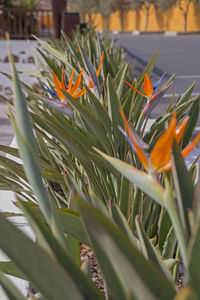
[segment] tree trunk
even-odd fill
[[[148,27],[148,23],[150,11],[150,6],[151,5],[147,4],[145,6],[145,16],[144,29],[145,33],[146,32]]]
[[[190,3],[187,3],[184,13],[184,25],[183,32],[186,32],[187,30],[187,20],[188,14]]]
[[[104,15],[104,30],[109,31],[109,15]]]
[[[92,23],[92,16],[91,11],[88,11],[88,15],[89,23]]]
[[[119,12],[120,14],[120,21],[121,31],[124,31],[124,26],[125,28],[124,23],[124,19],[125,21],[124,15],[125,17],[125,11],[122,9],[121,8]]]
[[[61,26],[61,22],[62,14],[65,10],[66,11],[67,4],[67,0],[52,0],[52,4],[53,22],[53,36],[55,39],[59,39],[60,38]]]

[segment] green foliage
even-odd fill
[[[151,150],[165,131],[165,124],[171,119],[173,111],[176,110],[178,124],[187,113],[194,118],[186,128],[183,140],[184,148],[190,140],[194,130],[199,111],[199,96],[191,99],[193,84],[175,103],[171,102],[167,110],[147,129],[148,118],[142,112],[146,99],[125,84],[124,80],[132,83],[133,66],[126,63],[123,48],[114,48],[114,43],[106,36],[102,39],[92,30],[82,37],[78,32],[72,41],[64,35],[62,42],[45,41],[39,40],[43,50],[34,49],[35,63],[37,70],[29,73],[38,79],[39,87],[31,87],[19,81],[12,59],[14,100],[15,114],[10,110],[10,116],[16,135],[19,149],[4,146],[0,146],[0,150],[13,156],[9,157],[0,156],[0,188],[14,191],[17,195],[15,203],[26,217],[36,236],[36,242],[32,241],[6,219],[16,214],[0,213],[1,238],[0,247],[12,261],[8,263],[0,263],[0,281],[10,299],[16,292],[16,299],[23,299],[3,273],[13,275],[30,281],[36,291],[46,299],[127,299],[195,299],[199,293],[200,280],[197,261],[199,246],[199,193],[200,181],[194,184],[193,171],[187,169],[180,155],[182,145],[174,145],[172,151],[172,171],[163,172],[159,175],[152,172],[147,173],[122,132],[124,128],[120,110],[122,108],[133,130],[134,138],[141,141],[139,145]],[[63,104],[50,91],[56,92],[52,75],[52,69],[60,81],[62,77],[61,64],[64,68],[63,80],[68,83],[73,68],[75,80],[83,67],[85,73],[79,89],[86,88],[86,93],[76,100],[67,88],[61,90],[65,97]],[[80,263],[80,242],[92,248],[105,282],[105,296],[93,283],[88,267]],[[132,84],[143,93],[142,89],[145,73],[150,77],[157,59],[158,52],[152,58],[140,76]],[[185,267],[184,292],[178,292],[176,286],[177,273],[180,253]],[[100,73],[96,73],[104,50],[103,64]],[[93,81],[93,88],[87,83],[88,77]],[[163,86],[167,86],[173,79],[173,75]],[[15,159],[19,157],[23,160],[16,163]],[[9,247],[13,243],[16,247]]]
[[[177,0],[167,0],[169,1],[163,0],[157,0],[156,3],[155,3],[158,8],[163,12],[164,12],[168,9],[173,5],[177,3]]]

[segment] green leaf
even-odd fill
[[[110,148],[110,144],[107,137],[107,133],[105,129],[102,127],[99,121],[94,114],[85,107],[75,99],[69,94],[67,92],[63,92],[67,97],[69,101],[80,114],[85,121],[89,127],[91,132],[93,132],[93,134],[98,136],[99,140],[103,146],[109,149]]]
[[[120,160],[109,156],[97,149],[94,149],[103,157],[124,176],[131,182],[137,186],[149,196],[161,205],[164,205],[164,190],[162,186],[149,175],[148,174],[143,172],[124,162]]]
[[[161,215],[159,223],[159,232],[158,241],[160,252],[162,253],[164,242],[165,244],[166,239],[172,225],[171,222],[170,218],[166,210],[163,210],[161,213]]]
[[[27,280],[26,276],[19,270],[13,262],[9,261],[1,261],[0,264],[0,268],[1,272],[5,273],[5,274],[9,275],[22,279]]]
[[[4,152],[4,153],[8,154],[17,158],[19,158],[19,152],[17,148],[12,147],[4,145],[0,145],[0,151]]]
[[[183,140],[182,147],[185,148],[188,144],[195,130],[195,128],[197,124],[199,116],[200,108],[200,97],[198,97],[196,101],[193,104],[189,112],[189,116],[190,118],[188,122],[187,126],[185,130]]]
[[[88,94],[90,99],[94,106],[99,119],[101,121],[105,128],[108,133],[109,133],[110,137],[112,136],[111,123],[111,121],[106,110],[103,105],[102,105],[98,99],[91,91],[91,90],[86,87],[87,91]]]
[[[169,215],[178,241],[180,246],[180,250],[183,260],[184,265],[187,269],[188,265],[188,260],[186,248],[186,241],[184,229],[182,225],[180,216],[178,210],[176,200],[175,202],[173,191],[170,184],[168,178],[167,180],[167,176],[166,175],[164,179],[165,181],[165,198],[164,200],[166,209],[167,209]]]
[[[191,239],[189,247],[189,255],[190,259],[189,262],[188,275],[188,281],[187,279],[188,284],[192,286],[195,291],[197,295],[200,295],[200,275],[199,271],[200,267],[199,253],[200,245],[200,227],[198,224],[198,226],[194,231],[193,236]]]
[[[129,239],[133,244],[136,247],[138,247],[137,239],[134,236],[128,224],[127,220],[117,205],[113,204],[111,207],[112,211],[112,216],[118,227],[126,234]]]
[[[150,300],[161,299],[166,300],[171,300],[175,293],[175,289],[163,274],[145,259],[141,253],[135,248],[128,238],[111,220],[84,201],[80,199],[77,199],[77,204],[86,226],[89,235],[92,241],[95,252],[100,265],[104,263],[104,258],[106,257],[108,264],[106,270],[107,274],[105,275],[103,267],[102,269],[107,283],[107,276],[111,277],[112,274],[110,269],[110,265],[113,265],[119,277],[125,285],[126,290],[126,294],[132,293],[137,299],[142,300],[146,299]],[[119,286],[115,283],[113,287],[116,297],[113,299],[123,299],[118,293]]]
[[[36,153],[37,153],[37,147],[33,132],[33,130],[28,111],[25,98],[22,91],[14,64],[13,57],[10,48],[10,58],[12,70],[13,78],[13,84],[14,96],[16,111],[16,122],[12,114],[11,116],[11,120],[13,124],[18,143],[20,156],[23,157],[25,171],[35,193],[37,198],[40,203],[41,209],[49,223],[51,218],[52,212],[52,208],[46,191],[43,184],[40,170]]]
[[[15,68],[13,56],[11,51],[10,44],[9,45],[10,60],[11,64],[13,81],[14,98],[16,113],[16,120],[11,112],[10,112],[12,124],[17,138],[17,142],[19,149],[20,156],[23,160],[24,164],[24,169],[27,177],[31,185],[37,200],[40,205],[41,210],[46,219],[48,223],[54,231],[58,238],[70,251],[70,247],[67,243],[59,221],[54,213],[53,206],[44,187],[43,180],[39,164],[38,155],[37,156],[38,150],[36,142],[34,135],[31,121],[29,115],[25,98],[22,91],[16,70]]]
[[[126,179],[126,177],[122,176],[121,180],[120,195],[120,204],[119,202],[121,212],[122,212],[127,219],[129,218],[131,211],[131,185],[129,181],[129,180]]]
[[[85,298],[89,300],[97,299],[102,300],[103,296],[92,281],[88,278],[81,272],[77,263],[76,255],[73,251],[73,260],[72,258],[53,236],[46,225],[41,217],[36,210],[26,203],[19,200],[19,205],[28,219],[36,235],[38,243],[53,257],[55,257],[59,263],[76,283],[81,294]]]
[[[89,75],[98,91],[99,96],[100,96],[102,92],[101,89],[100,84],[98,78],[94,69],[94,67],[90,61],[85,51],[80,47],[80,49],[84,63],[86,69]]]
[[[33,35],[33,36],[46,51],[55,57],[60,61],[66,65],[67,64],[66,55],[63,54],[63,53],[64,52],[57,48],[59,47],[54,46],[50,43],[41,39],[40,39],[37,37]]]
[[[186,91],[180,98],[177,102],[175,106],[175,108],[176,108],[189,100],[190,96],[191,96],[195,85],[195,81]]]
[[[125,86],[124,79],[126,79],[127,71],[128,73],[129,64],[125,64],[123,68],[120,68],[115,78],[115,81],[117,85],[117,94],[119,98],[120,99],[124,90],[124,84]]]
[[[108,112],[109,116],[112,121],[113,133],[114,138],[114,142],[115,150],[117,151],[122,141],[124,140],[122,135],[118,128],[119,124],[122,128],[123,126],[123,121],[121,116],[120,111],[121,104],[116,91],[116,87],[110,75],[111,74],[108,74],[107,79],[107,84]]]
[[[65,104],[55,100],[43,95],[35,93],[33,93],[29,91],[29,94],[36,99],[41,101],[42,102],[46,105],[59,112],[69,117],[70,118],[74,118],[74,113],[72,109],[70,107]]]
[[[139,238],[142,252],[146,259],[151,261],[163,274],[171,283],[172,285],[173,283],[173,281],[171,276],[169,272],[161,258],[155,248],[152,243],[147,236],[142,226],[139,224],[138,217],[136,217],[136,226],[138,237]]]
[[[177,241],[173,226],[172,226],[167,235],[163,246],[162,255],[165,259],[169,259],[170,258],[174,256],[172,255],[174,255],[177,242],[175,241]]]
[[[61,209],[63,210],[58,210],[58,215],[61,221],[63,228],[64,232],[71,235],[77,239],[84,244],[90,246],[90,242],[88,238],[88,236],[83,225],[83,223],[79,215],[75,214],[75,212],[71,210],[67,209]]]
[[[173,147],[172,164],[172,171],[173,179],[175,187],[177,199],[178,208],[181,219],[182,225],[184,229],[187,239],[189,238],[190,234],[190,227],[188,215],[188,209],[192,209],[193,205],[194,191],[193,183],[189,173],[186,168],[185,163],[178,146],[175,142]]]
[[[34,243],[27,237],[18,229],[14,225],[8,221],[0,213],[0,226],[1,230],[0,237],[0,247],[4,252],[16,265],[27,277],[31,282],[42,294],[46,299],[51,300],[59,299],[60,300],[73,299],[82,300],[84,299],[80,293],[77,283],[74,282],[71,277],[70,274],[64,271],[63,267],[56,262],[55,259],[50,257],[44,250]],[[14,244],[14,247],[9,246]]]
[[[15,286],[5,275],[0,272],[0,283],[4,290],[10,300],[26,300],[26,299]]]

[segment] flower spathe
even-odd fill
[[[143,83],[143,87],[144,93],[141,92],[131,84],[125,80],[124,81],[133,89],[139,94],[147,99],[147,103],[144,108],[142,112],[142,114],[144,114],[145,115],[150,108],[154,101],[158,96],[162,96],[171,84],[168,85],[161,89],[155,94],[152,93],[157,89],[157,88],[160,84],[165,74],[166,73],[164,73],[157,82],[153,85],[148,75],[146,74],[145,74]]]
[[[63,90],[67,92],[74,98],[78,98],[86,93],[86,89],[85,88],[80,90],[79,89],[80,84],[82,79],[83,69],[82,69],[75,82],[73,86],[73,78],[74,72],[73,68],[72,71],[68,86],[67,88],[64,81],[64,69],[62,66],[62,78],[60,83],[60,81],[54,72],[53,70],[52,72],[54,83],[58,98],[63,102],[66,98],[62,91]]]
[[[180,142],[188,122],[188,118],[184,119],[182,123],[178,127],[176,121],[176,112],[173,112],[170,122],[168,127],[155,144],[149,156],[145,152],[140,146],[137,142],[122,109],[121,108],[120,112],[125,125],[128,136],[127,140],[131,143],[132,148],[134,148],[136,153],[137,153],[138,157],[142,164],[148,172],[152,174],[156,172],[157,173],[171,169],[171,154],[174,138],[178,143]],[[198,142],[200,138],[200,132],[193,141],[185,148],[181,152],[184,159],[194,148]]]
[[[143,96],[144,97],[148,98],[148,99],[152,97],[153,93],[157,88],[161,82],[163,77],[166,74],[163,74],[160,78],[155,84],[154,86],[153,86],[151,81],[148,75],[146,73],[144,77],[143,86],[144,94],[137,89],[131,84],[125,80],[124,81],[133,89],[139,94]],[[155,93],[154,97],[156,95]]]

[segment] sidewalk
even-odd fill
[[[12,88],[12,84],[10,80],[6,77],[0,73],[0,144],[6,145],[10,145],[13,138],[13,133],[8,116],[7,118],[8,107],[7,103],[1,100],[1,96],[2,96],[8,99],[12,99],[13,95]],[[12,40],[11,45],[15,61],[15,64],[18,71],[30,70],[34,68],[32,63],[33,59],[32,51],[30,46],[28,42],[23,40]],[[4,40],[0,40],[0,72],[11,74],[9,61],[8,54],[7,42]],[[30,77],[26,74],[20,74],[20,78],[28,84],[34,82],[34,79]],[[37,42],[35,41],[30,42],[35,46],[37,46]]]

